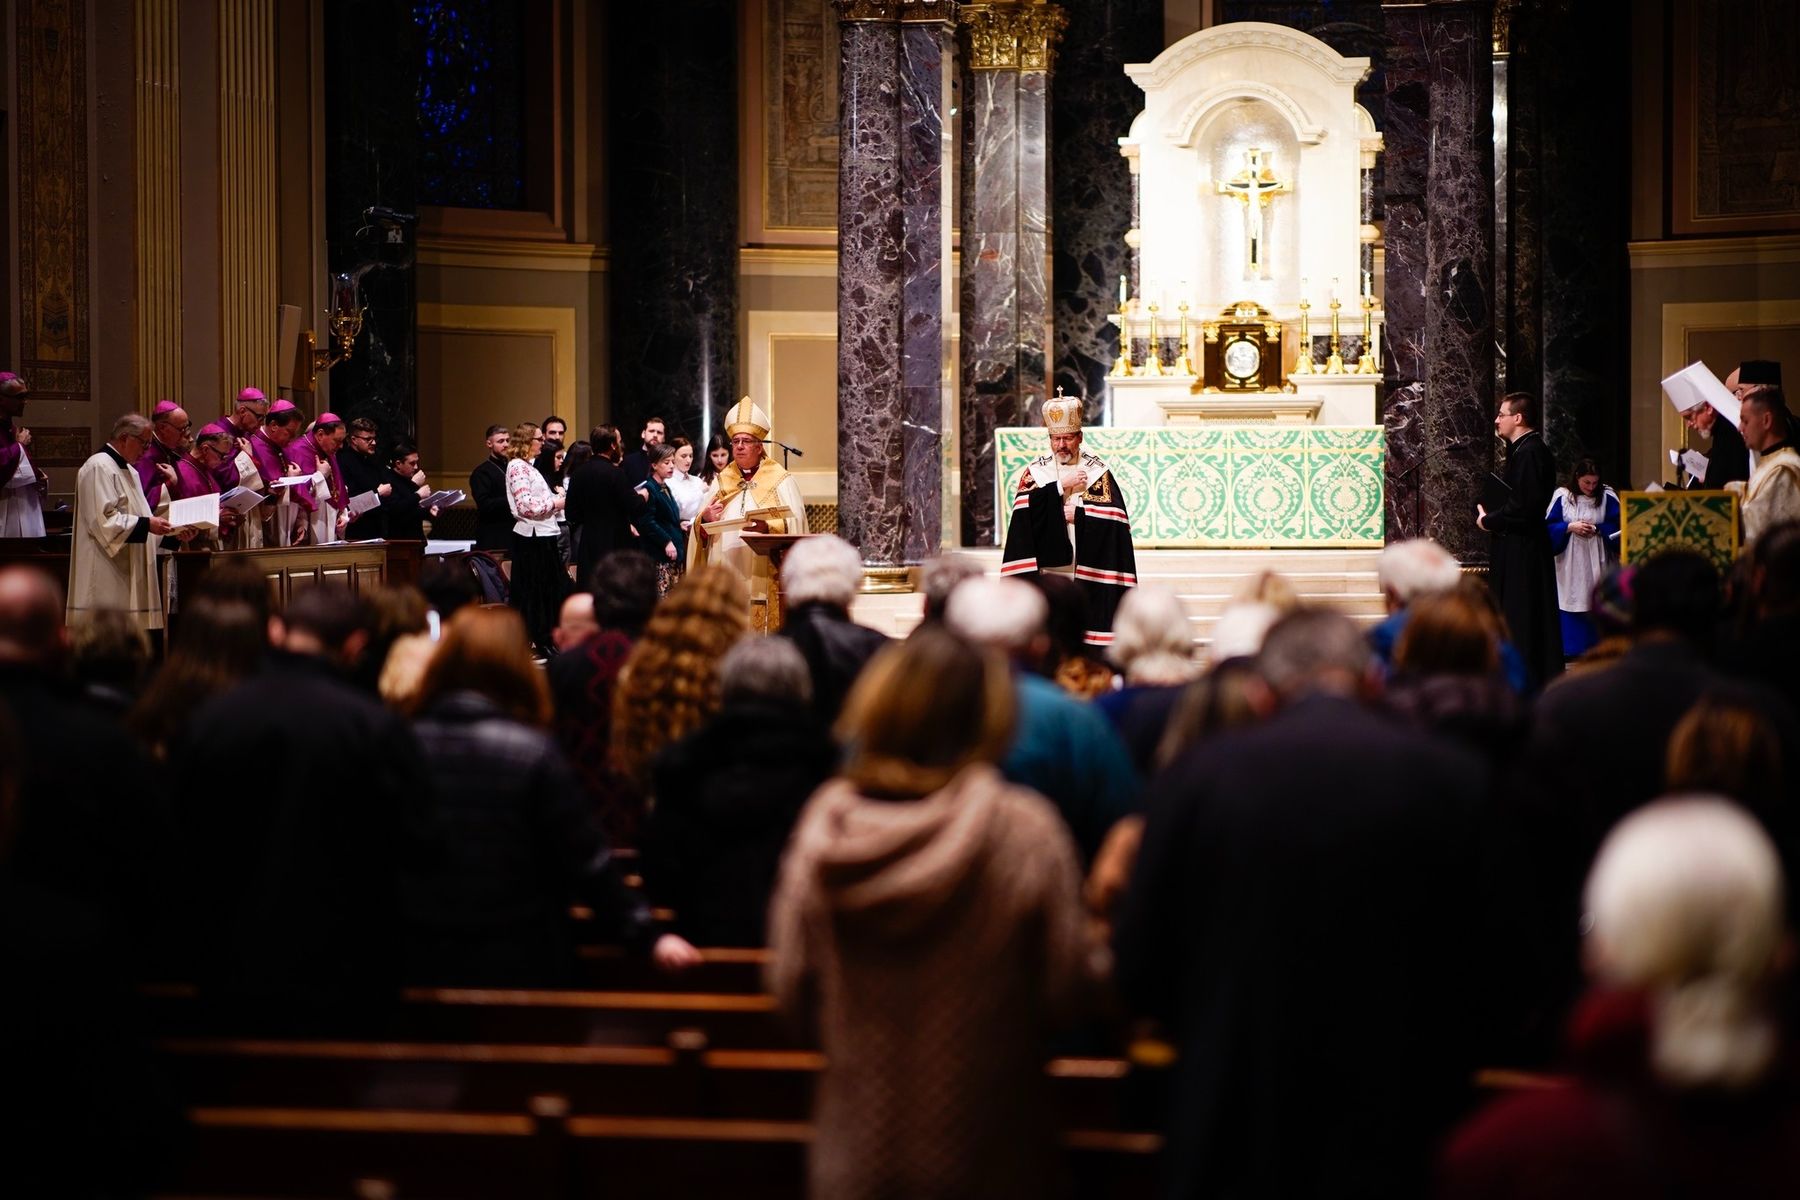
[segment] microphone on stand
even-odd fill
[[[784,456],[784,460],[783,465],[785,470],[788,463],[788,457],[790,454],[797,457],[803,457],[804,453],[801,449],[789,445],[776,439],[770,438],[769,441],[783,450]]]

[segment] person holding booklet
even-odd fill
[[[217,477],[218,467],[231,456],[235,446],[231,435],[216,425],[209,425],[200,432],[188,453],[175,463],[175,480],[167,489],[172,511],[176,502],[207,495],[218,496],[222,492]],[[218,507],[213,510],[213,526],[209,529],[202,526],[198,533],[216,548],[223,548],[225,540],[238,523],[239,513],[229,508]],[[171,514],[171,524],[181,525]]]
[[[742,540],[746,532],[807,533],[804,501],[797,481],[785,468],[769,459],[763,446],[770,433],[768,416],[745,395],[727,414],[725,430],[730,439],[732,459],[718,474],[690,530],[686,567],[691,571],[712,562],[729,565],[752,582],[753,597],[766,596],[771,581],[769,559],[757,556]]]

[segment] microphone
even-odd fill
[[[791,446],[776,439],[772,438],[768,440],[773,444],[781,448],[784,452],[797,457],[803,457],[804,453],[801,449]]]

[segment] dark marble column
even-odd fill
[[[738,235],[737,6],[727,0],[665,0],[656,4],[607,5],[607,87],[610,415],[629,443],[647,416],[662,415],[672,434],[701,438],[703,412],[710,411],[715,431],[721,412],[737,399]]]
[[[345,418],[371,416],[386,430],[413,432],[416,422],[416,284],[415,225],[389,225],[364,218],[365,210],[376,206],[407,215],[418,212],[420,143],[417,123],[418,45],[411,5],[400,0],[371,0],[368,4],[325,6],[325,95],[326,99],[325,220],[329,271],[348,276],[359,286],[367,312],[352,358],[330,370],[330,406]],[[311,315],[323,346],[328,337],[317,314]]]
[[[1541,261],[1542,228],[1539,184],[1542,76],[1536,9],[1515,10],[1508,27],[1506,165],[1504,192],[1507,218],[1504,234],[1497,230],[1498,261],[1504,264],[1505,289],[1496,294],[1505,297],[1505,377],[1508,390],[1539,391],[1542,376],[1541,339],[1542,292]]]
[[[941,537],[941,437],[946,300],[942,272],[947,258],[947,185],[942,152],[947,105],[948,0],[836,0],[841,24],[838,311],[838,533],[858,547],[873,577],[887,580],[937,550]]]
[[[1131,176],[1117,143],[1144,105],[1143,92],[1122,72],[1125,64],[1151,61],[1163,48],[1163,4],[1158,0],[1084,0],[1066,6],[1069,22],[1061,43],[1072,50],[1058,61],[1052,107],[1054,264],[1053,383],[1084,399],[1088,424],[1103,423],[1107,373],[1118,352],[1118,332],[1106,319],[1117,308],[1118,276],[1130,273],[1130,253],[1123,236],[1133,226]]]
[[[1425,424],[1424,288],[1427,260],[1425,207],[1430,141],[1430,96],[1423,6],[1409,4],[1390,6],[1385,12],[1386,44],[1384,159],[1384,394],[1383,416],[1387,443],[1386,474],[1387,538],[1391,541],[1418,536],[1424,525],[1422,474],[1430,447]]]
[[[1421,471],[1426,533],[1466,562],[1486,561],[1489,539],[1472,522],[1483,478],[1493,463],[1494,357],[1492,282],[1494,246],[1491,9],[1487,0],[1432,0],[1424,11],[1430,105],[1430,145],[1426,197],[1425,355],[1426,359],[1425,435],[1435,454]]]
[[[994,545],[998,534],[994,502],[993,430],[1039,422],[1046,381],[1050,245],[1048,113],[1050,60],[1055,36],[1066,20],[1059,8],[1043,5],[1012,7],[981,5],[964,10],[963,23],[968,35],[963,112],[960,453],[962,543],[969,545]]]

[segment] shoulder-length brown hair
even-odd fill
[[[1408,607],[1408,616],[1394,652],[1394,667],[1397,674],[1424,676],[1430,675],[1488,676],[1500,666],[1499,647],[1503,633],[1490,608],[1470,590],[1481,585],[1465,583],[1454,589],[1415,598]]]
[[[425,712],[437,701],[453,691],[468,690],[484,696],[509,716],[523,723],[547,727],[554,712],[544,673],[535,666],[524,622],[517,611],[510,608],[465,606],[450,619],[408,709],[414,715]]]
[[[514,426],[509,435],[509,442],[504,455],[509,459],[530,459],[532,455],[532,443],[541,428],[536,423],[524,422]]]
[[[852,687],[837,725],[837,734],[848,750],[842,775],[862,793],[885,796],[922,796],[942,788],[959,772],[973,763],[998,761],[1010,741],[1017,707],[1007,663],[994,651],[985,650],[941,628],[925,628],[876,655]]]
[[[648,782],[651,761],[664,747],[697,728],[721,706],[719,660],[747,629],[749,600],[744,579],[735,571],[723,566],[709,566],[688,572],[655,609],[620,673],[613,694],[612,753],[615,768],[642,788]]]

